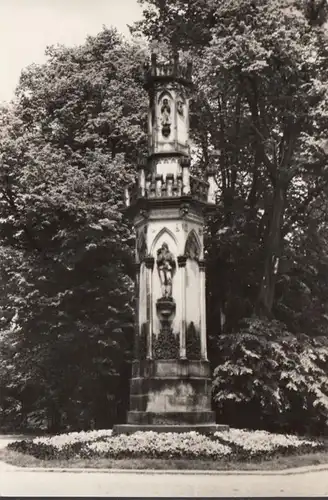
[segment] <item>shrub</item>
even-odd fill
[[[328,415],[328,381],[327,374],[328,347],[326,338],[311,338],[305,335],[296,336],[286,331],[283,325],[276,321],[270,321],[253,318],[246,321],[246,327],[237,333],[220,336],[218,344],[219,352],[219,363],[214,372],[213,394],[220,418],[234,426],[280,431],[318,434],[325,431]]]

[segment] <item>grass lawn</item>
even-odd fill
[[[255,459],[247,461],[234,461],[229,458],[216,460],[186,459],[178,458],[180,459],[117,459],[95,458],[86,459],[74,458],[66,460],[42,460],[35,457],[7,449],[4,449],[0,451],[0,460],[12,465],[20,467],[61,468],[75,468],[116,469],[181,470],[211,470],[232,471],[237,470],[242,471],[263,470],[261,471],[276,470],[284,470],[297,467],[324,464],[328,464],[328,451],[288,456],[275,457],[270,459]]]

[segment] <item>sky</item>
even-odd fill
[[[7,101],[12,98],[22,69],[32,63],[42,63],[45,59],[44,52],[47,46],[59,44],[70,46],[83,43],[87,35],[95,35],[101,30],[103,25],[107,27],[114,26],[124,35],[129,35],[127,24],[131,24],[141,18],[141,9],[136,0],[0,0],[0,101]]]

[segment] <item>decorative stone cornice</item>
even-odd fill
[[[155,82],[170,81],[174,81],[182,83],[184,85],[192,85],[192,63],[188,61],[187,65],[183,65],[179,63],[179,59],[178,54],[175,54],[172,62],[170,63],[162,64],[157,61],[157,57],[155,53],[151,53],[151,62],[144,65],[144,86],[147,88],[153,86]]]
[[[190,209],[189,203],[183,203],[180,207],[180,217],[183,218],[189,213],[189,209]]]
[[[181,269],[182,268],[186,266],[187,257],[184,255],[180,255],[177,257],[178,265]]]

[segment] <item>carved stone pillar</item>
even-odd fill
[[[209,185],[208,190],[207,199],[208,203],[213,204],[215,204],[216,200],[216,188],[215,177],[215,173],[213,169],[208,169],[206,173],[208,185]]]
[[[206,268],[204,260],[198,260],[200,275],[200,310],[201,314],[200,323],[201,352],[201,356],[203,360],[207,360],[207,349],[206,326],[206,321],[205,298],[205,268]]]
[[[163,176],[161,174],[157,174],[155,180],[156,178],[156,195],[157,197],[161,197],[162,193],[162,188]]]
[[[145,175],[145,171],[143,167],[143,166],[139,168],[139,184],[140,194],[143,198],[145,196],[146,180]]]
[[[172,196],[173,184],[174,178],[173,174],[167,174],[166,178],[167,192],[167,196],[171,197]]]
[[[151,256],[147,256],[145,259],[145,263],[147,271],[146,279],[147,299],[147,326],[148,324],[147,333],[147,359],[152,359],[152,340],[153,330],[152,332],[153,324],[153,319],[152,314],[153,316],[152,303],[152,273],[154,265],[154,258]]]
[[[186,260],[187,260],[186,256],[178,256],[177,261],[178,259],[178,265],[180,269],[181,282],[180,285],[180,309],[181,313],[180,328],[180,359],[186,359]]]
[[[141,332],[141,328],[139,322],[139,315],[140,293],[140,263],[138,262],[136,263],[135,264],[135,318],[134,341],[134,358],[138,358],[139,354],[140,338]]]
[[[189,159],[185,158],[182,158],[180,164],[181,162],[182,172],[182,195],[186,195],[190,194],[190,173],[189,169],[190,163]]]
[[[139,325],[138,317],[139,309],[140,289],[140,269],[141,265],[140,262],[136,262],[138,263],[135,263],[135,290],[136,310],[136,315],[137,325]]]

